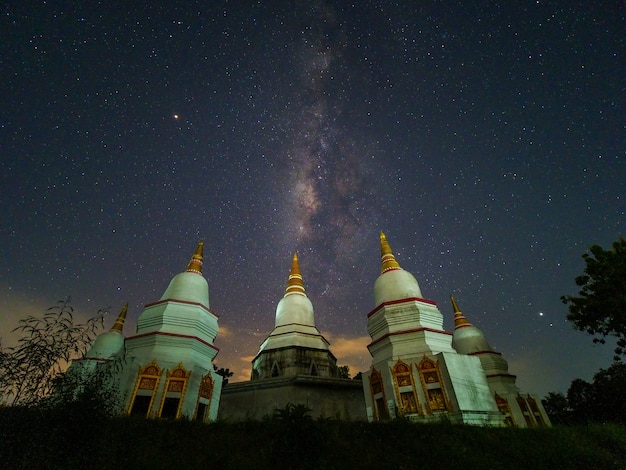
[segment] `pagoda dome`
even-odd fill
[[[414,298],[422,298],[422,294],[418,282],[412,274],[402,269],[396,260],[388,243],[385,235],[382,231],[380,235],[382,266],[380,275],[377,279],[374,286],[375,306],[381,305],[382,303],[399,300]]]
[[[185,272],[180,273],[173,277],[160,300],[173,300],[200,304],[209,309],[209,294],[208,283],[202,274],[203,241],[201,241],[198,246]]]
[[[305,297],[297,295],[290,295],[292,296],[283,297],[279,302],[276,309],[276,315],[275,326],[277,327],[282,325],[293,324],[314,325],[314,313],[312,304],[308,297]]]
[[[289,278],[284,296],[279,302],[276,309],[275,327],[291,324],[299,324],[303,325],[314,326],[314,313],[313,306],[310,300],[306,295],[298,262],[297,254],[294,254]]]
[[[470,354],[478,352],[494,351],[488,343],[482,330],[470,324],[468,327],[457,329],[453,332],[452,346],[459,354]]]
[[[489,345],[482,330],[481,330],[470,323],[461,312],[454,298],[451,295],[451,299],[455,315],[455,329],[453,334],[452,343],[453,348],[460,354],[471,354],[481,352],[494,352],[493,348]]]
[[[125,337],[124,336],[122,330],[128,308],[128,304],[126,304],[118,316],[114,325],[109,331],[98,335],[90,349],[85,355],[85,358],[100,359],[112,359],[122,354],[124,350]]]
[[[111,359],[119,355],[123,352],[125,338],[121,332],[113,331],[109,331],[98,335],[92,346],[85,356],[86,358],[103,359]]]

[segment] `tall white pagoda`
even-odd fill
[[[380,239],[382,272],[374,284],[375,309],[368,314],[368,331],[372,340],[368,346],[372,359],[372,366],[362,375],[368,421],[376,421],[402,416],[415,421],[428,422],[444,418],[457,423],[496,426],[511,424],[511,411],[507,412],[498,400],[510,400],[517,391],[507,369],[502,363],[503,359],[472,331],[459,326],[453,334],[444,330],[443,317],[435,302],[424,298],[418,283],[412,274],[402,269],[396,259],[385,236],[381,231]],[[533,424],[517,418],[514,424],[520,426]]]
[[[252,362],[252,373],[251,380],[256,380],[273,377],[304,375],[324,377],[337,377],[336,359],[329,348],[329,343],[322,335],[315,325],[313,305],[307,296],[301,274],[297,254],[294,253],[290,272],[284,296],[277,305],[275,317],[275,327],[261,345],[257,354]]]
[[[330,349],[329,343],[316,327],[313,306],[306,293],[297,255],[294,253],[285,292],[276,307],[274,328],[260,346],[259,351],[252,361],[251,381],[230,383],[223,389],[219,418],[231,421],[259,419],[289,405],[303,405],[310,409],[311,415],[350,420],[354,419],[365,420],[361,382],[338,377],[336,359]]]
[[[206,422],[216,420],[223,378],[215,373],[212,361],[219,351],[213,344],[218,332],[218,316],[210,309],[208,284],[202,273],[203,244],[201,240],[185,271],[175,276],[159,300],[146,305],[138,319],[136,334],[125,339],[122,333],[126,307],[122,312],[111,330],[98,336],[84,358],[74,362],[71,368],[84,374],[97,369],[98,365],[114,361],[112,383],[119,393],[121,412],[151,417],[196,419]]]

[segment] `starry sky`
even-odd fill
[[[209,282],[211,307],[220,317],[217,364],[235,371],[234,381],[248,379],[251,359],[274,326],[275,308],[284,292],[293,253],[297,251],[308,296],[314,305],[316,325],[329,341],[340,365],[350,365],[352,374],[369,367],[367,315],[374,307],[373,284],[380,272],[379,231],[384,230],[400,265],[417,277],[424,297],[437,302],[450,332],[454,321],[448,295],[453,294],[467,318],[484,331],[490,344],[505,357],[524,392],[566,391],[573,378],[591,379],[594,372],[611,364],[612,345],[598,346],[568,323],[560,295],[577,293],[574,278],[585,269],[581,255],[594,243],[607,247],[625,232],[625,3],[616,1],[372,1],[52,2],[24,0],[4,3],[1,18],[0,91],[0,334],[7,345],[20,317],[41,312],[69,295],[79,319],[91,316],[101,307],[111,307],[107,329],[125,302],[131,303],[124,334],[131,336],[143,305],[159,299],[173,276],[184,270],[200,238],[205,240],[204,273]]]

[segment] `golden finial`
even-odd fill
[[[109,331],[113,332],[116,331],[121,333],[122,331],[123,333],[123,327],[125,320],[128,308],[128,303],[126,303],[124,307],[123,307],[116,320],[116,321]]]
[[[451,294],[450,297],[454,313],[461,313],[461,311],[455,299]]]
[[[380,235],[381,255],[382,265],[381,270],[381,274],[391,270],[401,269],[399,264],[396,260],[389,244],[384,233],[381,230]]]
[[[203,247],[204,243],[201,239],[187,267],[186,271],[195,273],[202,274],[203,256]]]
[[[450,297],[454,313],[454,317],[455,329],[464,326],[472,326],[472,325],[461,312],[461,311],[452,294]]]
[[[286,288],[285,295],[296,293],[306,295],[304,286],[298,262],[298,258],[296,253],[294,253],[292,263],[291,269],[288,281]]]

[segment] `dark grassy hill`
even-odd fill
[[[420,469],[626,469],[626,429],[615,425],[596,425],[584,427],[557,427],[550,429],[522,429],[480,428],[447,424],[417,425],[401,421],[374,424],[310,419],[272,420],[234,424],[219,422],[208,425],[194,422],[116,418],[60,410],[46,411],[34,409],[0,408],[0,467],[11,469],[165,469],[176,470],[197,469]]]

